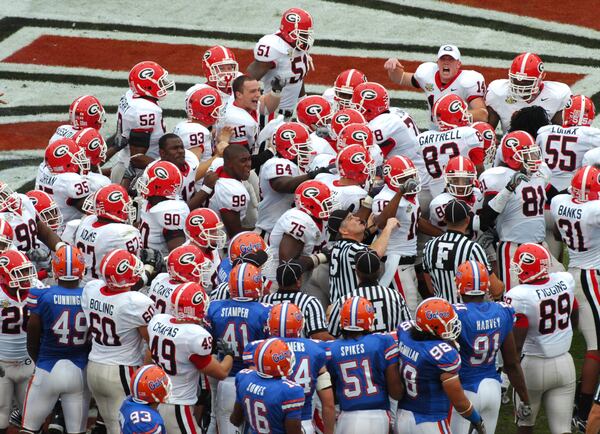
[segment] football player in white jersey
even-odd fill
[[[553,198],[550,206],[552,215],[561,236],[569,251],[569,271],[575,280],[575,293],[579,306],[579,326],[585,338],[587,350],[583,363],[582,381],[577,404],[579,420],[586,421],[590,410],[600,371],[600,352],[599,341],[600,331],[597,327],[600,322],[600,301],[597,295],[600,288],[600,170],[592,166],[585,166],[577,170],[572,180],[570,194],[559,194]]]
[[[147,325],[154,314],[154,304],[150,298],[137,291],[131,291],[132,287],[138,283],[144,273],[143,264],[137,257],[123,249],[112,250],[102,259],[100,269],[101,279],[89,281],[83,289],[81,304],[84,311],[92,340],[92,346],[87,367],[87,379],[89,388],[97,404],[109,434],[119,434],[119,408],[124,398],[130,394],[129,385],[131,376],[137,367],[143,364],[145,343],[148,339]]]
[[[135,218],[135,209],[128,193],[121,185],[111,184],[98,190],[90,201],[86,201],[85,211],[90,215],[83,218],[76,229],[74,237],[74,243],[84,255],[86,264],[86,271],[82,281],[84,285],[91,280],[100,278],[100,262],[111,251],[117,249],[124,249],[135,255],[139,254],[142,244],[140,231],[132,225]]]
[[[34,286],[36,272],[34,266],[24,254],[16,250],[8,250],[0,254],[0,320],[2,332],[0,336],[0,366],[3,374],[0,378],[0,432],[5,434],[9,425],[9,417],[12,407],[14,398],[21,411],[24,402],[27,386],[35,367],[27,351],[26,321],[29,314],[26,305],[29,290]]]
[[[373,132],[367,124],[346,124],[337,135],[337,139],[335,143],[335,147],[338,154],[346,147],[352,145],[359,145],[366,149],[372,158],[375,168],[379,168],[383,165],[384,159],[383,153],[379,145],[375,141]]]
[[[582,160],[582,166],[591,165],[593,165],[597,167],[600,167],[600,148],[597,148],[590,150],[585,153]]]
[[[574,288],[576,283],[570,273],[562,272],[550,273],[551,254],[542,246],[534,243],[524,243],[517,248],[512,258],[514,270],[518,277],[519,285],[515,286],[506,294],[505,299],[515,310],[516,320],[513,332],[518,352],[523,355],[521,363],[528,391],[531,408],[531,415],[518,420],[519,433],[529,433],[533,431],[537,415],[543,404],[551,433],[570,433],[572,409],[575,393],[575,367],[569,351],[572,339],[572,316],[575,304]],[[515,407],[520,406],[520,397],[515,398]]]
[[[187,202],[194,194],[196,190],[196,173],[199,167],[199,160],[195,154],[189,150],[185,148],[182,139],[174,133],[168,133],[159,138],[159,147],[160,161],[166,161],[172,163],[177,166],[181,173],[182,177],[182,182],[180,194],[182,200]]]
[[[311,132],[310,137],[312,147],[315,153],[315,157],[322,154],[336,155],[335,146],[335,141],[330,134],[330,125],[333,113],[331,105],[324,97],[317,95],[308,95],[300,99],[296,108],[296,115],[299,122],[307,126]]]
[[[14,232],[12,228],[5,219],[0,217],[0,254],[8,250],[17,250],[13,244],[14,238]]]
[[[254,49],[254,61],[248,66],[248,74],[258,80],[262,80],[267,94],[271,89],[271,83],[274,78],[281,78],[288,82],[281,94],[281,100],[279,108],[286,118],[291,117],[299,98],[304,96],[304,79],[312,62],[308,53],[312,46],[314,40],[313,35],[313,19],[307,11],[299,8],[292,8],[285,11],[282,16],[279,31],[273,34],[263,36],[257,43]]]
[[[510,126],[512,114],[524,107],[536,105],[544,108],[549,118],[554,124],[562,125],[562,111],[568,104],[571,94],[569,86],[563,83],[545,80],[544,65],[540,57],[532,53],[523,53],[514,58],[509,71],[509,79],[494,80],[490,83],[484,100],[488,110],[488,122],[495,128],[500,121],[502,131],[507,132]]]
[[[89,183],[91,192],[94,192],[103,187],[110,184],[110,180],[107,176],[103,175],[100,166],[106,161],[107,151],[107,147],[103,138],[97,130],[93,128],[84,128],[77,133],[73,140],[79,147],[83,149],[90,164],[90,169],[82,172],[85,176]]]
[[[485,79],[481,73],[471,70],[461,70],[461,54],[457,46],[446,44],[438,48],[437,63],[427,62],[420,65],[414,73],[405,72],[404,67],[397,58],[388,59],[384,66],[390,79],[401,86],[410,86],[421,89],[425,92],[430,111],[432,111],[434,102],[444,95],[451,93],[456,94],[469,104],[469,110],[474,120],[487,122],[488,114],[485,106],[484,97],[486,90]]]
[[[479,131],[469,126],[471,122],[471,115],[468,111],[468,106],[460,97],[454,94],[449,94],[443,96],[435,102],[432,115],[439,131],[432,130],[421,133],[416,139],[427,171],[431,177],[429,188],[433,197],[440,194],[444,188],[444,181],[443,176],[445,166],[450,158],[461,155],[472,160],[477,159],[483,149],[483,138]],[[479,166],[479,170],[483,172],[483,160],[477,162]]]
[[[150,340],[150,349],[153,360],[168,374],[172,384],[172,390],[167,403],[160,404],[159,409],[168,433],[194,434],[202,432],[194,417],[194,408],[198,400],[201,373],[223,380],[227,377],[233,362],[233,349],[226,341],[218,344],[225,358],[220,362],[212,357],[213,339],[209,332],[201,326],[208,308],[209,299],[201,284],[189,282],[178,285],[171,296],[172,314],[157,314],[148,325],[148,333]]]
[[[220,45],[208,48],[204,53],[202,57],[202,67],[203,73],[207,81],[204,83],[192,85],[186,92],[186,100],[199,89],[211,88],[217,91],[224,104],[229,104],[232,93],[232,83],[234,79],[240,75],[238,62],[233,51],[227,47]]]
[[[69,108],[69,124],[60,125],[50,139],[49,144],[60,138],[73,138],[81,130],[85,128],[93,128],[99,131],[106,120],[105,111],[102,105],[96,97],[91,95],[84,95],[75,99],[71,104]]]
[[[186,203],[179,198],[182,181],[181,171],[172,163],[165,161],[159,161],[147,168],[136,184],[137,191],[145,199],[140,206],[139,215],[139,225],[143,248],[150,248],[159,252],[165,258],[172,249],[185,243],[185,235],[183,231],[186,219],[190,211]]]
[[[360,84],[368,81],[366,75],[358,69],[347,69],[338,74],[334,83],[333,87],[326,89],[323,93],[323,97],[331,104],[332,108],[336,111],[344,108],[348,108],[352,107],[352,99],[354,88]]]
[[[143,169],[152,161],[159,157],[158,146],[158,140],[166,131],[159,101],[168,95],[169,91],[175,91],[175,83],[168,78],[168,72],[154,61],[144,61],[134,65],[129,74],[129,89],[121,98],[118,109],[117,132],[115,139],[115,146],[120,149],[118,162],[111,171],[111,180],[116,183],[120,183],[125,170],[132,164],[136,169]]]

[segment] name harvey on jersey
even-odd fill
[[[582,210],[577,208],[572,208],[562,205],[561,204],[558,208],[558,214],[565,217],[574,219],[581,220],[582,216]]]

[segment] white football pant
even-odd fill
[[[397,417],[394,429],[394,434],[451,434],[450,424],[447,419],[445,419],[435,422],[425,422],[417,424],[413,412],[399,408],[398,407]]]
[[[217,388],[216,411],[217,425],[219,434],[238,434],[238,428],[229,422],[229,419],[233,409],[236,398],[235,379],[234,377],[227,377],[226,379],[219,381]]]
[[[588,351],[598,350],[599,346],[598,342],[600,338],[600,329],[597,329],[596,324],[600,324],[600,300],[596,294],[600,294],[600,270],[585,270],[570,267],[568,271],[573,277],[575,281],[575,296],[578,304],[579,324],[578,326],[583,335],[586,342],[586,347]]]
[[[403,296],[410,312],[413,318],[420,298],[418,291],[418,284],[414,264],[402,265],[398,265],[402,256],[393,254],[387,256],[385,264],[385,270],[379,280],[380,285],[396,290]]]
[[[342,411],[339,415],[336,424],[334,434],[389,434],[390,420],[387,410],[359,410],[357,411]]]
[[[486,427],[486,431],[492,433],[496,432],[496,428],[501,402],[501,383],[494,379],[490,378],[486,378],[480,382],[476,393],[474,392],[465,390],[466,395],[482,418]],[[470,422],[462,416],[453,408],[451,419],[451,429],[453,433],[467,433],[470,426]]]
[[[164,420],[166,432],[170,434],[201,434],[202,432],[195,419],[194,414],[194,406],[188,405],[160,404],[158,410]]]
[[[0,377],[0,429],[6,429],[9,424],[9,416],[12,409],[13,398],[15,398],[20,409],[22,409],[25,398],[28,383],[34,371],[34,365],[30,358],[24,361],[17,361],[13,362],[7,361],[0,361],[0,366],[4,371],[4,376]]]

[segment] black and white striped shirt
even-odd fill
[[[295,304],[303,314],[305,320],[304,325],[303,337],[308,337],[314,333],[327,330],[327,325],[325,312],[323,307],[316,297],[297,291],[280,291],[263,296],[258,300],[261,302],[274,305],[286,302]]]
[[[209,295],[210,300],[213,301],[221,300],[225,300],[230,298],[229,287],[228,282],[223,282],[219,284],[218,284]]]
[[[338,299],[343,296],[350,293],[354,289],[358,287],[358,279],[355,271],[356,265],[355,257],[358,252],[363,251],[368,248],[368,246],[353,240],[343,239],[334,243],[331,252],[329,267],[329,280],[330,288],[329,297],[332,304]]]
[[[365,284],[359,286],[349,294],[344,296],[336,301],[332,306],[329,323],[329,333],[335,337],[341,335],[340,322],[340,313],[342,305],[349,297],[356,296],[360,296],[369,300],[373,305],[375,311],[374,332],[388,332],[395,331],[400,323],[411,320],[411,316],[404,299],[400,293],[392,289],[377,284],[371,285]]]
[[[460,302],[455,283],[455,273],[460,264],[468,260],[475,260],[484,264],[490,273],[492,272],[483,248],[478,244],[468,238],[463,234],[455,231],[449,230],[448,232],[427,242],[424,249],[423,264],[424,269],[430,276],[434,288],[435,296],[444,298],[451,303],[455,303]]]

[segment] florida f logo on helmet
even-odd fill
[[[301,21],[301,17],[296,13],[293,12],[286,15],[285,16],[285,20],[291,23],[295,24]]]
[[[155,170],[155,173],[156,177],[157,177],[164,180],[168,179],[168,175],[169,177],[167,170],[161,167],[157,167]]]
[[[206,95],[200,100],[200,104],[203,106],[208,107],[212,106],[216,101],[216,97],[213,95]]]
[[[116,268],[116,272],[119,274],[123,274],[127,272],[129,268],[129,263],[128,261],[124,259],[125,260],[120,261],[117,266]]]
[[[138,73],[139,78],[144,79],[152,78],[154,74],[154,70],[151,68],[144,68]]]
[[[293,140],[296,136],[296,132],[290,129],[285,129],[287,130],[283,130],[280,134],[281,138],[287,140]]]
[[[362,91],[360,95],[363,100],[375,100],[377,97],[377,93],[374,91],[370,89],[366,89]]]
[[[115,191],[110,192],[107,198],[109,202],[114,203],[120,202],[123,198],[123,195],[121,191],[115,190],[117,191]]]

